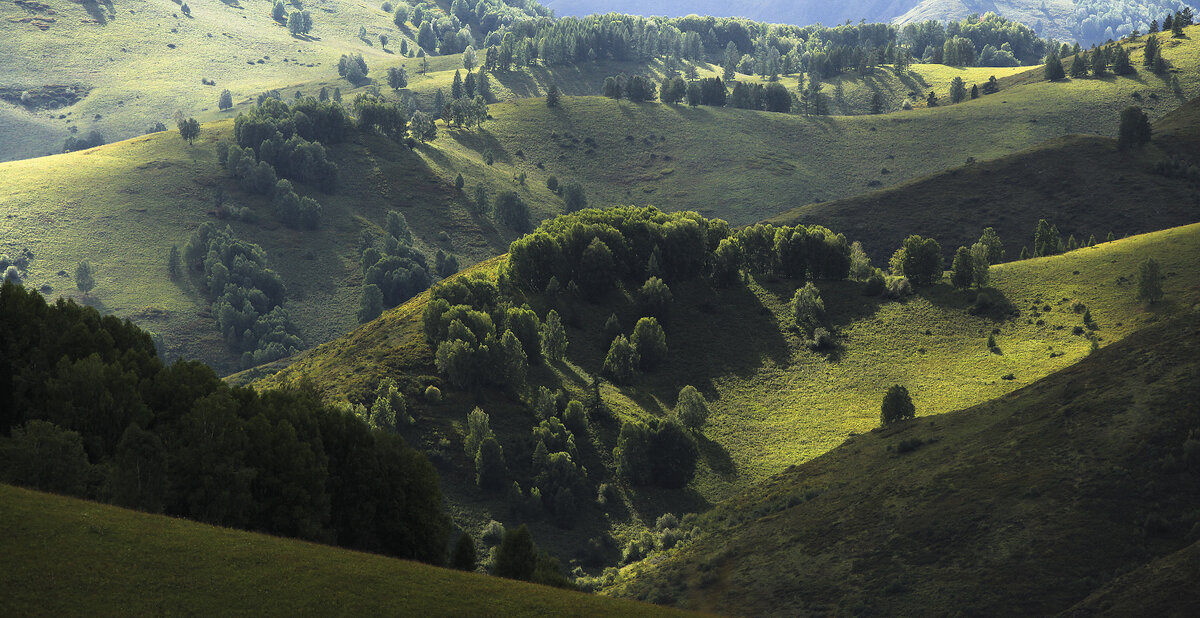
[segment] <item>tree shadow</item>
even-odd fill
[[[484,130],[475,130],[460,128],[450,128],[440,127],[443,135],[452,139],[460,145],[481,155],[489,150],[493,153],[496,162],[512,165],[514,160],[501,143],[491,133]]]
[[[690,513],[701,513],[711,509],[712,503],[706,499],[695,489],[690,486],[682,489],[665,489],[653,487],[630,488],[628,493],[631,509],[643,522],[652,527],[656,519],[662,515],[668,513],[679,515]]]
[[[111,0],[89,0],[79,3],[93,20],[101,25],[106,25],[110,19],[115,18],[115,9],[112,4]]]
[[[101,315],[108,315],[112,312],[97,295],[90,292],[81,296],[77,299],[80,304],[96,309]]]
[[[726,448],[720,444],[711,440],[707,436],[697,435],[701,460],[723,481],[733,481],[738,475],[737,466]]]

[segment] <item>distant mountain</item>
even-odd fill
[[[889,21],[922,4],[921,0],[848,0],[844,2],[829,2],[813,0],[753,0],[734,2],[715,0],[690,0],[683,2],[675,0],[549,0],[545,3],[560,16],[614,12],[644,15],[664,15],[674,17],[692,14],[747,18],[765,22],[804,25],[819,23],[834,25],[850,20],[857,22],[862,19],[872,22]]]
[[[847,0],[843,2],[829,2],[821,0],[753,0],[738,2],[711,0],[549,0],[545,3],[560,16],[615,12],[648,15],[680,16],[690,14],[743,17],[766,22],[805,25],[820,23],[831,26],[849,21],[890,22],[901,24],[927,20],[960,20],[974,13],[982,14],[990,11],[1031,26],[1042,36],[1091,43],[1120,37],[1134,30],[1146,31],[1151,19],[1159,19],[1188,5],[1178,0]]]

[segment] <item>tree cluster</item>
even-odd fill
[[[375,293],[371,288],[378,290],[380,310],[398,305],[429,288],[430,282],[429,267],[425,254],[413,247],[412,233],[403,214],[397,211],[389,211],[387,215],[386,238],[382,251],[372,245],[364,247],[361,256],[361,263],[363,275],[363,298],[374,297]],[[379,316],[373,308],[368,312],[370,319]]]
[[[228,386],[207,366],[190,360],[164,366],[158,358],[150,335],[129,323],[66,300],[48,306],[39,295],[7,282],[0,289],[0,321],[9,326],[0,337],[0,381],[0,437],[0,462],[0,479],[10,482],[214,524],[327,543],[439,564],[443,563],[448,532],[436,472],[422,454],[406,446],[398,435],[373,431],[354,416],[323,404],[315,393],[303,390],[263,392]]]
[[[260,246],[236,239],[230,229],[221,230],[211,223],[204,223],[194,232],[183,253],[186,269],[203,271],[203,279],[212,302],[212,312],[230,350],[240,354],[243,367],[247,368],[294,354],[304,344],[296,334],[297,329],[284,308],[285,290],[279,275],[266,267],[266,255]]]
[[[694,476],[699,453],[696,438],[674,416],[663,419],[651,419],[648,424],[633,420],[622,424],[613,456],[618,474],[636,485],[652,485],[671,489],[684,487]]]

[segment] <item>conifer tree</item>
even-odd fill
[[[1139,147],[1149,143],[1151,138],[1151,128],[1148,116],[1139,106],[1129,106],[1121,112],[1118,140],[1118,146],[1121,151]]]
[[[1044,70],[1045,78],[1050,81],[1057,81],[1063,79],[1066,75],[1060,58],[1056,54],[1052,53],[1045,57],[1045,66]]]

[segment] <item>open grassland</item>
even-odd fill
[[[698,541],[624,570],[609,592],[735,615],[901,615],[962,613],[976,615],[1053,615],[1099,591],[1068,615],[1191,615],[1197,606],[1194,503],[1200,489],[1190,458],[1183,462],[1197,423],[1199,333],[1194,308],[1180,317],[1144,329],[1074,365],[1018,391],[960,412],[905,422],[847,440],[824,456],[787,470],[739,494],[699,519],[703,532]]]
[[[330,339],[354,327],[361,277],[358,252],[364,232],[381,238],[387,210],[395,209],[406,215],[419,247],[432,259],[438,248],[459,256],[464,265],[501,253],[515,234],[469,212],[466,195],[453,189],[454,171],[443,164],[434,146],[414,152],[385,138],[358,134],[330,150],[341,169],[341,185],[335,194],[325,195],[298,184],[296,189],[320,201],[325,218],[319,231],[293,230],[278,223],[268,198],[246,194],[220,169],[215,153],[217,140],[232,140],[232,121],[205,125],[195,145],[189,146],[173,130],[81,152],[0,164],[0,252],[14,255],[27,247],[35,257],[24,274],[27,285],[48,289],[48,296],[70,295],[163,335],[169,355],[203,359],[225,373],[237,368],[218,335],[197,277],[170,280],[166,260],[172,244],[183,248],[193,230],[205,220],[230,225],[238,237],[261,245],[267,253],[269,266],[280,273],[288,290],[287,308],[311,345]],[[503,188],[517,191],[530,203],[537,219],[555,214],[561,201],[543,187],[519,187],[498,169],[479,164],[471,184],[484,183],[493,196]],[[216,188],[224,189],[228,204],[251,209],[256,222],[217,221],[212,199]],[[88,259],[96,269],[96,287],[86,299],[76,291],[72,278],[77,261]]]
[[[6,615],[137,615],[160,614],[219,615],[248,613],[258,615],[485,615],[508,616],[683,615],[678,610],[545,587],[299,541],[222,528],[0,485],[0,520],[6,531],[0,553],[0,588]]]

